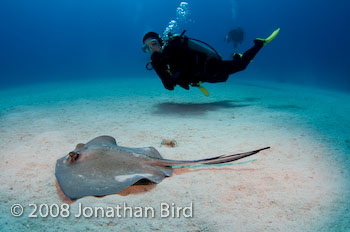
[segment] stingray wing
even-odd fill
[[[67,162],[68,156],[62,157],[61,159],[57,160],[55,174],[59,185],[64,194],[71,199],[77,199],[86,196],[103,196],[118,193],[128,187],[143,179],[145,179],[155,183],[159,183],[166,177],[171,175],[172,171],[172,167],[156,166],[149,165],[149,154],[155,154],[153,149],[144,149],[145,155],[142,154],[142,148],[138,148],[136,153],[131,150],[133,149],[123,149],[121,146],[116,149],[113,149],[109,152],[101,152],[101,154],[95,155],[81,161],[72,163]]]

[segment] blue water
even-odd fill
[[[34,1],[2,0],[0,4],[0,74],[1,88],[12,87],[16,85],[65,80],[77,80],[126,77],[137,78],[148,76],[156,78],[156,73],[147,71],[144,66],[149,57],[140,50],[143,34],[151,30],[161,33],[172,19],[176,18],[176,9],[182,1],[167,1],[159,0],[145,1],[141,0],[69,1],[65,0],[55,1],[38,0]],[[277,38],[260,52],[248,69],[232,76],[233,78],[267,80],[313,85],[338,89],[349,92],[350,88],[349,58],[350,24],[349,14],[350,1],[315,0],[305,1],[298,0],[288,1],[267,0],[263,1],[251,0],[244,1],[234,0],[211,1],[205,0],[189,0],[190,14],[188,23],[182,26],[188,36],[203,40],[214,46],[225,59],[229,59],[233,51],[232,45],[224,42],[225,35],[230,29],[240,26],[245,30],[245,41],[236,51],[243,52],[253,45],[252,40],[256,37],[265,37],[280,26],[281,31]]]
[[[264,38],[277,28],[281,28],[280,34],[260,51],[245,71],[234,74],[226,83],[204,85],[211,94],[208,99],[195,87],[188,92],[178,87],[172,92],[165,90],[155,72],[144,69],[150,57],[141,50],[143,35],[149,31],[162,33],[171,20],[178,18],[177,9],[182,1],[149,0],[110,0],[98,1],[38,0],[32,1],[0,0],[0,97],[1,171],[1,181],[0,231],[27,231],[102,230],[111,231],[121,228],[149,231],[184,227],[183,231],[192,230],[215,231],[227,222],[226,232],[241,227],[247,230],[251,224],[259,223],[273,229],[314,226],[319,231],[348,231],[350,214],[349,191],[350,108],[349,104],[350,90],[349,55],[350,49],[350,1],[311,0],[307,1],[247,0],[190,0],[186,18],[174,32],[180,33],[186,28],[186,35],[209,43],[226,59],[230,59],[233,52],[243,52],[252,46],[256,37]],[[163,201],[184,202],[184,199],[195,199],[198,209],[194,221],[158,220],[116,220],[114,224],[97,218],[80,223],[74,218],[38,218],[34,220],[28,218],[29,208],[22,217],[11,217],[10,210],[11,204],[48,203],[63,204],[55,186],[54,168],[56,160],[69,152],[77,142],[85,142],[102,134],[113,135],[122,146],[158,146],[162,138],[177,138],[180,150],[164,150],[164,156],[174,159],[174,155],[183,155],[182,159],[209,149],[210,156],[220,155],[217,150],[225,146],[242,151],[247,147],[272,146],[271,152],[251,160],[234,163],[246,170],[232,174],[239,182],[253,165],[253,170],[261,172],[267,186],[249,186],[248,182],[229,183],[224,189],[232,189],[232,196],[236,196],[235,184],[242,185],[245,196],[232,201],[228,211],[212,211],[216,205],[227,204],[221,198],[219,188],[200,181],[204,175],[215,179],[218,174],[205,173],[191,176],[191,182],[186,183],[184,175],[178,177],[188,188],[173,184],[155,187],[154,192],[124,197],[90,199],[85,203],[113,205],[123,200],[145,206]],[[245,32],[245,40],[236,50],[223,40],[227,33],[239,25]],[[267,196],[278,199],[255,209],[257,196]],[[236,212],[243,224],[230,225],[233,216],[225,212]],[[192,173],[205,171],[206,166],[197,166]],[[210,192],[202,191],[198,185],[206,185]],[[320,187],[313,193],[313,189],[321,178]],[[279,176],[274,179],[275,174],[286,174],[287,179]],[[202,214],[206,208],[212,215]],[[323,168],[324,163],[329,163],[329,169]],[[277,163],[266,163],[270,158]],[[319,199],[330,201],[321,203]],[[302,154],[303,159],[296,160]],[[249,212],[253,213],[250,221]]]

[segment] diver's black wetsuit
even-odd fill
[[[167,45],[163,49],[162,53],[156,52],[151,55],[151,63],[156,72],[161,79],[165,88],[169,90],[173,90],[176,84],[188,90],[190,85],[196,85],[199,81],[204,82],[216,83],[217,82],[225,82],[230,74],[244,70],[264,44],[263,41],[256,40],[254,46],[245,52],[242,56],[235,54],[232,60],[223,61],[221,57],[213,50],[184,36],[176,36],[168,41]]]

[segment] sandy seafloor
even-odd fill
[[[197,88],[188,92],[178,87],[174,92],[166,91],[156,77],[152,79],[126,79],[44,84],[1,90],[0,129],[0,200],[0,231],[350,231],[350,103],[350,94],[280,83],[246,81],[234,79],[226,83],[204,85],[212,95],[205,98]],[[226,154],[248,151],[267,146],[272,148],[230,165],[209,168],[205,167],[176,169],[173,175],[155,186],[144,186],[128,189],[121,194],[115,194],[101,198],[85,197],[70,204],[70,218],[44,218],[28,218],[31,211],[29,204],[62,204],[66,202],[58,192],[54,175],[56,160],[75,148],[76,143],[85,143],[98,135],[110,135],[116,138],[119,145],[133,147],[155,146],[166,159],[197,159]],[[113,218],[75,218],[79,203],[89,207],[112,207],[125,204],[134,207],[154,207],[156,214],[154,218],[117,217]],[[193,203],[193,218],[160,218],[160,202],[183,207],[188,206]],[[12,217],[10,211],[11,205],[21,203],[25,208],[22,217]],[[176,147],[170,148],[159,145],[163,138],[175,139],[178,143]]]

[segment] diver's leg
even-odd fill
[[[220,59],[209,59],[206,65],[206,70],[201,77],[201,81],[214,83],[217,82],[225,82],[228,78],[229,75],[245,69],[252,60],[264,45],[265,45],[274,39],[279,32],[279,29],[276,29],[267,39],[260,39],[258,38],[254,40],[254,46],[248,50],[242,55],[235,53],[235,54],[232,60],[223,61]]]
[[[236,72],[244,70],[253,59],[263,46],[270,42],[276,37],[280,30],[279,28],[273,32],[268,38],[264,39],[262,39],[258,38],[254,40],[254,46],[248,50],[242,55],[235,53],[233,59],[228,61],[223,61],[223,65],[222,67],[223,71],[229,74],[232,74]]]
[[[224,82],[228,80],[229,75],[228,73],[223,71],[223,61],[220,59],[216,58],[212,58],[207,61],[205,67],[205,73],[204,71],[201,75],[201,81],[204,82],[214,83],[219,82]]]
[[[264,42],[263,42],[259,40],[254,40],[255,45],[253,47],[248,50],[242,55],[235,53],[233,59],[234,60],[223,61],[222,68],[223,71],[228,74],[232,74],[245,69],[264,45]]]

